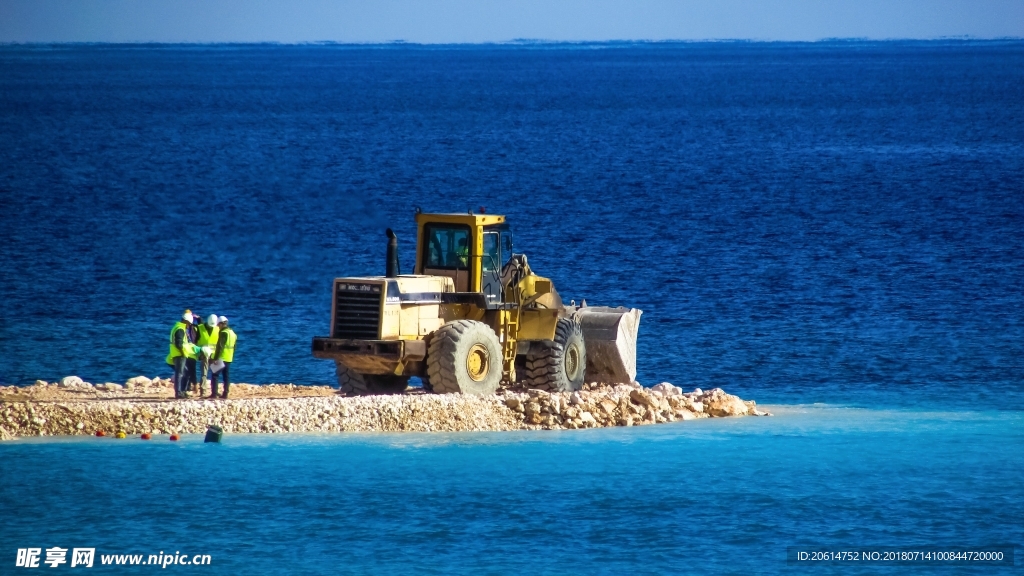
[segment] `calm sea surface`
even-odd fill
[[[786,547],[799,545],[814,550],[865,550],[898,546],[940,551],[955,546],[1016,545],[1019,556],[1024,542],[1024,416],[1018,411],[904,411],[790,405],[775,408],[776,417],[692,421],[644,427],[542,433],[376,434],[226,436],[222,445],[204,444],[198,435],[182,442],[99,439],[24,441],[0,444],[0,548],[0,573],[13,573],[17,547],[96,547],[96,573],[153,573],[155,566],[100,566],[101,555],[168,554],[210,554],[210,566],[168,566],[176,574],[649,574],[710,573],[877,574],[884,565],[786,566]],[[904,566],[899,572],[958,574],[968,570],[960,567]],[[1012,568],[979,567],[970,574],[1020,573],[1020,557]]]
[[[233,378],[250,382],[332,383],[333,365],[310,357],[310,338],[328,332],[332,277],[384,273],[385,227],[398,231],[406,271],[413,259],[414,209],[505,213],[534,270],[552,278],[564,298],[642,308],[638,380],[730,391],[775,406],[776,417],[579,433],[226,437],[224,445],[84,439],[0,445],[0,574],[12,569],[16,547],[95,546],[105,553],[211,553],[213,566],[173,569],[197,573],[625,573],[785,571],[786,545],[1024,545],[1024,42],[946,43],[696,44],[454,47],[232,46],[0,46],[0,384],[23,384],[75,374],[93,382],[169,374],[163,362],[169,328],[184,308],[229,316],[240,336]]]

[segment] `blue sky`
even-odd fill
[[[308,42],[312,41],[457,43],[500,42],[521,39],[564,41],[746,39],[757,40],[816,40],[825,38],[924,39],[967,36],[974,38],[1024,37],[1024,0],[471,0],[0,0],[0,42]]]

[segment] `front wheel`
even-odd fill
[[[503,356],[497,336],[487,324],[470,320],[460,320],[446,323],[431,336],[427,358],[427,372],[428,380],[435,393],[461,393],[479,395],[491,395],[497,391],[502,375]]]
[[[528,387],[553,392],[571,392],[581,389],[585,379],[586,350],[581,326],[575,318],[564,318],[559,320],[554,339],[550,341],[533,341],[526,359],[526,375],[525,382]]]

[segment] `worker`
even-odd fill
[[[189,381],[188,360],[192,360],[193,371],[196,351],[196,347],[190,337],[190,327],[195,319],[190,310],[186,310],[181,319],[172,327],[169,338],[169,353],[165,361],[174,367],[175,398],[185,398]]]
[[[456,251],[456,254],[461,265],[464,266],[468,266],[469,253],[468,246],[468,242],[466,238],[461,238],[458,242],[459,245]]]
[[[200,351],[198,355],[201,366],[201,378],[198,382],[198,391],[200,398],[205,394],[204,387],[208,379],[209,373],[209,368],[219,337],[218,316],[214,314],[210,314],[207,319],[206,323],[197,327],[197,338],[196,345],[200,347]]]
[[[217,366],[217,370],[211,373],[211,398],[217,398],[218,382],[218,376],[223,375],[224,388],[220,398],[224,399],[228,397],[230,382],[229,368],[233,360],[233,355],[237,339],[237,335],[229,325],[228,318],[220,315],[218,324],[219,332],[219,338],[214,357],[213,365]]]
[[[194,391],[197,385],[197,367],[196,356],[198,353],[198,347],[196,347],[196,355],[185,359],[187,380],[183,388],[186,397],[190,391]],[[193,321],[187,326],[189,342],[196,344],[198,337],[197,326],[201,318],[201,314],[192,313],[192,317]]]

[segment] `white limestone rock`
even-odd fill
[[[125,388],[148,387],[153,384],[153,380],[142,375],[131,378],[125,382]]]
[[[652,387],[651,390],[655,392],[659,392],[667,397],[674,396],[682,394],[682,389],[671,384],[667,382],[662,382]]]
[[[66,376],[60,380],[59,386],[64,387],[73,388],[81,386],[86,383],[79,377],[77,376]]]
[[[749,410],[747,406],[739,397],[728,394],[719,388],[715,388],[705,395],[705,401],[707,405],[705,409],[710,416],[720,417],[733,416],[743,416],[747,415]]]

